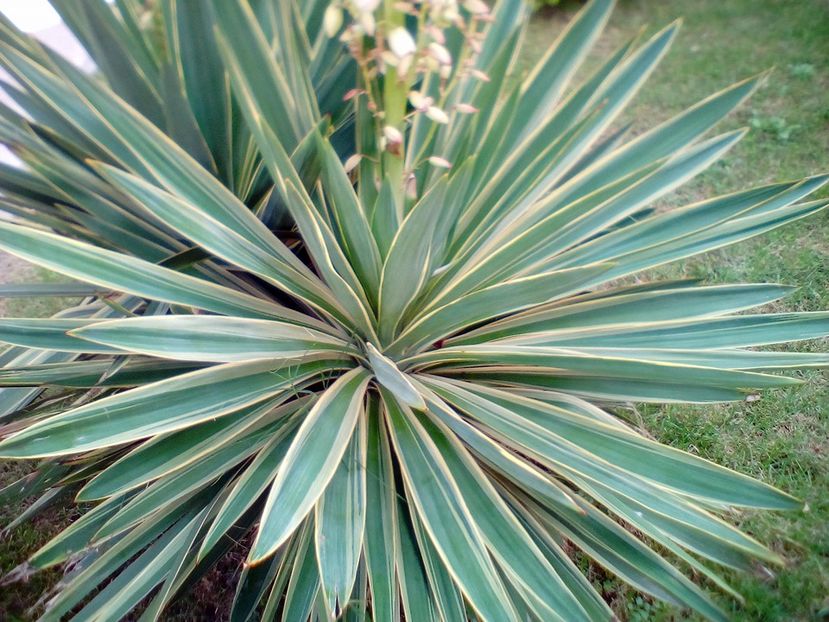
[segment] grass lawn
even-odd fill
[[[680,16],[685,21],[675,46],[629,112],[633,132],[642,131],[734,81],[775,67],[765,86],[718,130],[749,126],[754,129],[723,161],[675,194],[666,205],[675,205],[749,186],[799,177],[829,170],[829,3],[823,0],[622,0],[598,51],[605,54],[647,26],[649,33]],[[803,387],[766,394],[759,400],[730,406],[649,408],[632,412],[644,430],[663,441],[764,480],[802,498],[810,510],[800,513],[733,516],[735,522],[784,556],[788,566],[768,572],[758,567],[756,575],[726,574],[733,586],[746,597],[742,607],[723,596],[722,605],[738,620],[778,622],[819,620],[818,612],[829,603],[829,373],[803,373]],[[695,276],[711,282],[777,282],[800,285],[801,290],[775,306],[775,310],[829,310],[829,213],[820,215],[761,238],[661,270],[659,276]],[[57,508],[48,515],[7,535],[0,546],[0,572],[8,570],[55,532],[56,524],[71,519],[73,510]],[[639,596],[591,570],[594,579],[624,621],[696,619]],[[567,4],[538,16],[530,27],[525,64],[541,54],[578,5]],[[15,619],[56,576],[48,575],[25,584],[0,589],[0,620]],[[54,301],[9,301],[0,311],[7,315],[47,315],[55,310]],[[6,280],[48,277],[22,266],[16,275],[0,260]],[[229,596],[219,576],[216,583],[190,602],[205,600],[213,591]],[[8,464],[0,467],[0,486],[22,467]],[[200,614],[186,606],[177,608],[177,619],[197,619]],[[0,521],[6,522],[22,508],[0,508]],[[806,343],[795,346],[802,350],[827,349],[828,343]]]
[[[766,84],[738,112],[716,129],[723,131],[748,125],[752,132],[718,164],[670,198],[669,206],[764,183],[829,171],[829,5],[825,0],[621,0],[599,51],[606,54],[647,26],[646,34],[682,16],[683,25],[674,46],[629,112],[633,132],[644,130],[735,81],[774,68]],[[731,584],[746,597],[742,607],[723,597],[722,602],[736,620],[779,622],[818,620],[817,612],[829,605],[829,373],[803,373],[804,386],[765,394],[759,401],[705,408],[685,406],[641,409],[636,414],[645,430],[660,440],[764,480],[805,500],[808,512],[734,516],[740,526],[784,556],[789,564],[771,575],[759,568],[754,576],[726,572]],[[659,275],[701,277],[710,282],[776,282],[800,285],[797,293],[775,305],[775,311],[809,311],[829,309],[829,213],[817,216],[759,238],[667,268]],[[644,600],[608,582],[605,590],[623,619],[636,620],[677,620],[676,610]],[[530,52],[539,54],[578,6],[566,4],[535,19],[528,34]],[[827,342],[795,344],[804,351],[829,348]]]

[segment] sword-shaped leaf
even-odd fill
[[[498,574],[483,545],[483,536],[474,521],[453,477],[441,460],[438,449],[409,409],[400,405],[392,395],[382,389],[384,406],[391,437],[401,465],[401,471],[408,495],[448,570],[478,614],[485,619],[502,620],[516,620],[517,616]]]
[[[71,336],[118,350],[177,360],[213,362],[239,362],[260,359],[300,359],[321,351],[339,352],[345,354],[355,352],[345,341],[314,329],[276,321],[204,315],[173,315],[131,318],[88,324],[72,331]]]
[[[164,433],[182,429],[229,414],[284,392],[294,391],[305,382],[344,367],[342,362],[322,360],[292,364],[276,361],[257,361],[250,363],[231,363],[193,372],[110,396],[51,417],[27,428],[0,443],[0,455],[17,458],[68,454],[125,443]]]
[[[331,481],[348,447],[357,423],[363,412],[363,399],[370,375],[364,368],[356,368],[338,378],[320,397],[297,432],[272,485],[262,516],[260,527],[253,544],[250,556],[253,563],[261,562],[282,545],[312,509]]]

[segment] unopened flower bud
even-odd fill
[[[451,65],[452,61],[451,55],[445,47],[436,42],[433,42],[428,45],[430,55],[442,65]]]
[[[416,44],[410,33],[403,27],[397,27],[389,33],[388,42],[389,48],[394,55],[401,59],[416,52]]]
[[[378,8],[382,0],[352,0],[352,4],[357,11],[364,13],[368,13],[372,12]]]
[[[366,90],[354,88],[356,89],[351,89],[347,91],[343,98],[343,101],[349,101],[360,95],[365,94]]]
[[[360,163],[362,159],[362,154],[354,154],[348,158],[343,165],[345,172],[349,173],[357,167]]]
[[[384,50],[377,60],[380,64],[395,67],[397,66],[400,60],[397,56],[390,51]]]
[[[332,4],[327,7],[323,17],[324,29],[327,36],[332,38],[337,35],[341,28],[343,23],[343,16],[342,9],[338,6]]]
[[[435,156],[431,156],[433,157],[428,158],[429,163],[438,168],[449,169],[453,166],[449,161],[441,157]]]
[[[474,106],[470,104],[464,103],[460,103],[455,106],[456,111],[462,114],[473,114],[479,112],[479,109]]]
[[[403,135],[401,131],[395,127],[387,125],[383,129],[383,148],[388,151],[394,154],[400,154],[400,148],[403,142]]]
[[[468,46],[469,45],[471,50],[476,54],[480,54],[482,50],[482,44],[480,40],[476,37],[471,37],[467,39]]]
[[[471,69],[469,73],[473,77],[481,81],[486,82],[490,82],[491,80],[487,74],[480,70],[476,69]]]
[[[389,143],[401,144],[403,141],[403,136],[401,131],[394,126],[386,125],[383,130],[384,135]]]
[[[410,54],[401,59],[400,60],[397,67],[397,72],[399,76],[405,76],[408,74],[413,62],[414,56]]]
[[[414,174],[409,174],[406,178],[404,184],[404,189],[407,199],[413,200],[417,198],[417,180]]]
[[[394,9],[402,12],[408,14],[416,14],[416,10],[414,4],[410,2],[401,1],[393,3]]]
[[[373,13],[369,12],[365,12],[360,14],[358,18],[358,22],[361,27],[366,35],[371,36],[375,35],[376,27],[376,22]]]
[[[408,94],[409,103],[417,110],[421,112],[425,111],[430,106],[434,103],[433,97],[429,97],[418,91],[413,91]]]
[[[443,124],[447,124],[449,122],[449,118],[447,114],[443,110],[439,108],[434,106],[430,106],[426,111],[426,116],[435,122]]]
[[[446,41],[445,35],[442,29],[432,24],[426,26],[426,31],[433,40],[442,45],[444,45]]]
[[[464,8],[472,14],[476,16],[483,15],[487,15],[489,12],[489,8],[486,3],[481,0],[464,0],[463,4]]]

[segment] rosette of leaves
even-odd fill
[[[97,63],[99,74],[88,76],[4,21],[0,30],[0,63],[8,73],[5,90],[25,113],[3,106],[0,137],[25,166],[1,166],[2,209],[15,217],[0,223],[0,248],[74,279],[72,283],[6,287],[4,295],[74,295],[81,302],[49,319],[2,319],[1,456],[39,460],[35,472],[0,492],[1,499],[34,498],[17,523],[62,499],[75,498],[91,509],[31,557],[13,576],[63,564],[67,575],[44,600],[43,619],[116,620],[137,608],[143,619],[155,619],[234,545],[248,551],[230,618],[422,620],[610,620],[612,613],[572,559],[588,559],[642,592],[717,620],[725,616],[687,571],[732,594],[716,567],[748,568],[782,560],[722,517],[731,508],[799,509],[800,502],[764,484],[648,438],[615,413],[614,406],[630,402],[720,402],[744,399],[749,392],[792,385],[798,380],[772,372],[827,364],[826,355],[752,348],[829,334],[827,313],[759,314],[745,311],[785,296],[792,288],[775,284],[703,285],[694,281],[635,281],[625,277],[766,232],[824,209],[827,200],[808,200],[825,176],[774,184],[656,212],[653,203],[710,165],[738,141],[743,131],[707,136],[709,129],[750,94],[760,77],[735,84],[633,139],[615,122],[671,45],[676,25],[613,52],[588,76],[578,69],[608,18],[612,2],[595,0],[584,8],[525,80],[512,75],[529,7],[516,0],[498,1],[476,64],[478,80],[458,65],[448,82],[427,77],[420,88],[440,101],[451,122],[437,125],[425,115],[408,116],[394,168],[377,148],[382,134],[365,97],[345,97],[365,85],[341,42],[322,33],[324,0],[164,0],[153,20],[144,19],[140,1],[52,2]],[[448,37],[446,47],[456,57],[463,37]],[[353,171],[341,163],[361,155]]]

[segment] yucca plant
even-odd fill
[[[716,566],[746,569],[783,560],[726,520],[731,508],[799,509],[800,503],[779,490],[643,436],[616,409],[627,402],[725,402],[798,380],[766,372],[825,365],[827,355],[748,349],[829,334],[828,313],[742,314],[784,296],[792,289],[778,284],[703,285],[693,280],[634,281],[629,275],[760,234],[826,208],[827,200],[805,200],[827,177],[773,184],[672,209],[654,210],[655,202],[722,156],[744,133],[702,136],[751,93],[763,76],[738,83],[632,140],[614,123],[670,46],[677,25],[619,48],[583,80],[574,78],[613,8],[610,0],[589,2],[528,77],[515,76],[516,59],[530,8],[519,0],[501,0],[491,9],[480,1],[162,0],[149,9],[138,0],[52,2],[97,63],[99,75],[88,76],[4,21],[0,30],[0,62],[9,75],[4,89],[25,113],[3,107],[0,138],[25,164],[1,167],[2,209],[15,217],[0,222],[0,248],[78,281],[2,288],[5,295],[82,296],[82,302],[48,319],[2,319],[0,456],[40,460],[34,473],[0,491],[0,499],[35,498],[17,523],[70,496],[90,509],[10,575],[13,579],[63,563],[66,577],[41,601],[43,619],[118,620],[136,608],[142,619],[155,619],[233,546],[246,550],[231,619],[467,620],[611,620],[614,615],[582,573],[587,559],[643,592],[717,620],[726,616],[687,573],[738,597],[717,574]]]

